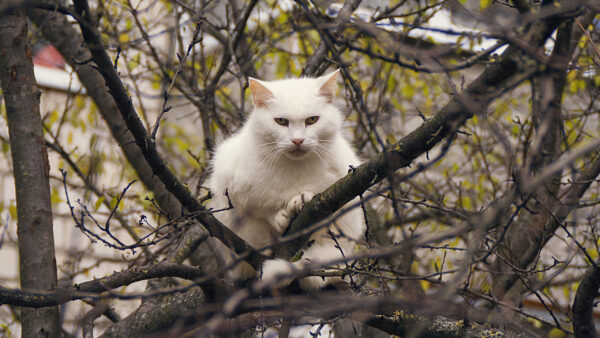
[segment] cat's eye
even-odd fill
[[[287,126],[289,125],[289,121],[287,119],[283,118],[274,118],[275,122],[280,125],[283,126]]]
[[[312,116],[310,117],[305,120],[305,125],[308,126],[313,124],[317,122],[319,118],[319,116]]]

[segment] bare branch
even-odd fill
[[[500,95],[513,86],[522,81],[526,80],[529,76],[523,74],[533,74],[536,62],[525,55],[516,47],[510,46],[502,55],[499,62],[490,66],[459,95],[452,98],[435,116],[372,160],[361,165],[322,193],[318,194],[308,203],[303,207],[286,232],[292,234],[303,228],[326,217],[374,184],[382,180],[390,173],[411,163],[413,159],[430,150],[441,140],[454,134],[456,130],[475,114],[484,110],[490,100]],[[551,18],[537,22],[530,27],[523,35],[522,39],[539,48],[556,27],[558,23],[555,19]],[[293,257],[306,241],[307,237],[292,244],[279,248],[279,255],[286,257]],[[516,76],[518,82],[513,84]]]

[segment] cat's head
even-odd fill
[[[250,78],[249,84],[255,108],[249,120],[252,131],[260,138],[265,156],[275,159],[282,155],[287,159],[300,160],[312,155],[322,158],[331,156],[329,146],[340,131],[341,125],[341,114],[333,103],[336,92],[339,70],[318,78],[310,78],[288,79],[269,82],[261,81]]]

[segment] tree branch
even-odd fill
[[[163,262],[158,264],[147,266],[136,266],[120,272],[116,272],[109,276],[103,277],[64,288],[58,288],[51,292],[30,292],[22,290],[5,288],[0,286],[0,304],[5,304],[23,307],[39,308],[53,306],[63,304],[73,300],[88,298],[119,298],[118,295],[110,295],[106,297],[95,297],[102,293],[108,291],[140,281],[154,278],[169,277],[177,277],[192,280],[198,279],[204,275],[200,268],[168,262]],[[198,285],[206,285],[210,282],[199,282]],[[148,297],[156,296],[149,293]],[[126,296],[123,298],[132,298]]]
[[[587,270],[577,289],[576,295],[573,303],[572,314],[573,326],[576,338],[582,338],[597,336],[595,331],[593,319],[593,314],[595,298],[599,296],[600,280],[600,267],[598,262],[590,262],[593,264]]]
[[[376,183],[380,181],[393,172],[409,164],[420,155],[430,150],[444,138],[454,135],[455,131],[476,113],[485,110],[489,101],[525,80],[535,72],[537,60],[511,44],[502,55],[499,62],[491,65],[459,95],[453,97],[436,115],[372,160],[361,165],[307,203],[292,222],[285,235],[295,233],[325,218]],[[535,22],[520,36],[520,40],[525,41],[531,46],[540,48],[558,24],[558,19],[550,17]],[[291,258],[304,246],[310,234],[279,247],[275,256]]]
[[[201,288],[195,287],[184,293],[176,294],[169,297],[164,297],[158,305],[142,306],[121,321],[110,326],[100,337],[137,337],[165,330],[172,327],[178,320],[188,318],[205,304],[205,295]]]
[[[45,39],[52,43],[63,57],[76,72],[78,77],[85,87],[88,94],[98,107],[99,111],[110,130],[113,137],[120,146],[127,160],[136,171],[138,176],[148,190],[152,191],[160,207],[168,213],[171,218],[179,218],[181,211],[181,205],[174,196],[167,191],[159,178],[153,175],[151,167],[147,163],[138,147],[132,142],[133,138],[119,112],[114,100],[107,91],[105,82],[98,70],[88,63],[82,64],[77,62],[91,59],[91,54],[85,46],[80,34],[75,31],[63,15],[50,11],[31,8],[27,8],[27,14],[34,24],[38,26]]]
[[[106,52],[99,33],[88,25],[80,24],[83,38],[91,53],[93,61],[96,63],[117,106],[130,131],[134,137],[136,143],[148,164],[152,169],[153,174],[160,178],[167,190],[173,194],[186,209],[195,214],[195,218],[205,226],[212,236],[220,240],[238,254],[245,254],[246,261],[257,269],[265,259],[263,255],[257,252],[242,239],[205,210],[199,202],[192,195],[185,185],[179,181],[158,153],[155,142],[148,133],[136,112],[124,86],[113,65],[112,61]],[[77,13],[89,23],[91,16],[86,0],[79,0],[74,2]]]
[[[541,204],[537,203],[529,208],[535,211],[523,215],[526,228],[512,227],[507,235],[505,242],[510,243],[509,253],[514,259],[514,264],[517,268],[524,269],[531,265],[543,247],[553,235],[556,230],[571,212],[577,208],[580,199],[589,187],[593,179],[600,174],[600,158],[596,157],[577,178],[567,193],[563,203],[557,202],[559,176],[553,178],[542,187],[538,194],[538,201],[542,200]],[[548,68],[540,75],[540,79],[545,79],[546,86],[538,88],[540,99],[543,103],[533,114],[537,121],[540,134],[536,146],[531,149],[532,154],[528,164],[531,168],[522,169],[535,171],[550,164],[557,157],[560,146],[561,107],[563,92],[566,81],[566,69],[572,60],[578,41],[583,34],[582,30],[572,31],[573,20],[569,20],[561,25],[558,29],[557,38],[554,48],[550,56],[550,62],[554,67]],[[494,280],[492,292],[496,297],[501,298],[514,284],[518,279],[518,274],[504,272]],[[589,12],[584,15],[584,21],[587,25],[595,15]],[[511,267],[501,265],[495,269],[512,271]],[[550,136],[554,136],[555,140],[550,140]],[[513,231],[515,236],[510,236]]]
[[[324,68],[324,61],[327,55],[327,51],[331,48],[331,41],[329,41],[329,37],[322,34],[320,43],[316,50],[308,61],[301,74],[303,75],[315,76],[320,68]],[[352,14],[358,7],[362,0],[349,0],[345,2],[334,21],[334,27],[331,29],[330,34],[336,34],[345,23],[349,21]],[[307,11],[308,4],[304,1],[296,1]]]

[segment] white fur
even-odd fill
[[[347,173],[350,165],[358,166],[359,160],[349,143],[341,134],[342,116],[326,94],[324,84],[336,80],[337,72],[318,78],[289,79],[270,82],[257,81],[251,88],[256,88],[257,83],[268,88],[267,95],[261,91],[260,98],[269,97],[267,103],[255,101],[255,109],[241,129],[217,147],[212,164],[212,175],[208,183],[213,196],[210,206],[215,209],[227,208],[228,202],[224,193],[227,189],[233,209],[213,214],[222,222],[255,248],[260,248],[271,243],[278,238],[296,212],[315,194],[322,191]],[[270,280],[279,275],[285,275],[309,261],[315,262],[341,257],[340,249],[334,247],[335,243],[327,234],[327,228],[312,234],[313,245],[305,249],[301,260],[292,264],[280,259],[267,261],[263,266],[262,276],[263,280]],[[360,210],[355,209],[339,218],[330,228],[337,235],[340,231],[345,235],[337,239],[343,251],[350,254],[355,241],[363,235],[365,227]],[[301,285],[306,289],[320,288],[332,280],[315,277],[301,279]],[[238,265],[234,273],[235,278],[248,278],[256,274],[246,263]],[[289,126],[283,126],[275,122],[274,118],[286,118],[289,122]],[[318,115],[317,123],[306,125],[306,118]],[[303,142],[298,148],[291,140],[303,138]],[[305,154],[296,156],[289,152],[301,150]]]

